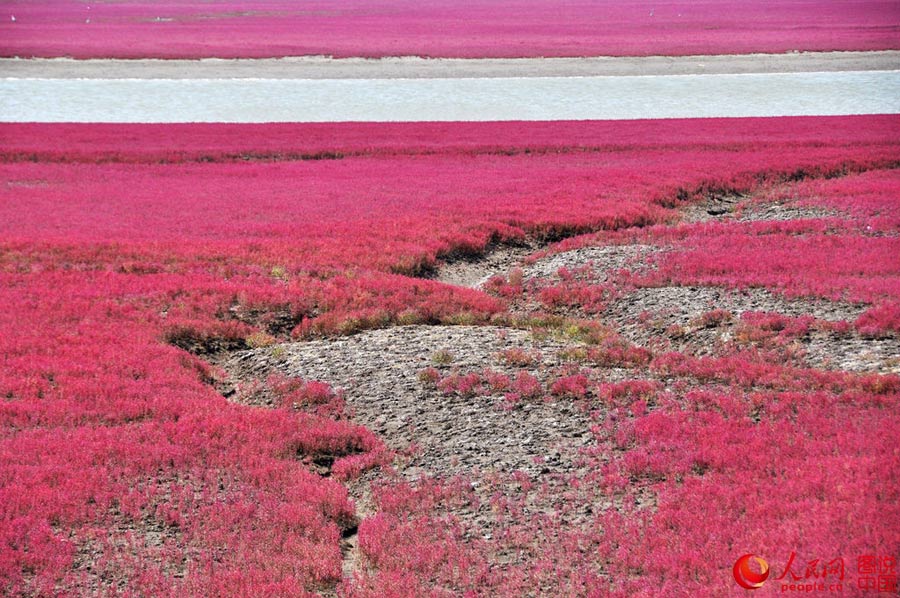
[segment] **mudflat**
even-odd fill
[[[104,59],[76,60],[64,58],[40,59],[0,58],[0,76],[9,78],[190,79],[252,78],[273,79],[356,79],[554,77],[716,74],[898,70],[900,66],[900,51],[875,51],[871,52],[804,52],[781,54],[765,54],[686,56],[484,59],[397,57],[375,59],[311,56],[270,59],[227,59],[171,60],[147,59],[125,60]]]

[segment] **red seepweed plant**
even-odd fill
[[[208,6],[170,0],[86,5],[54,0],[11,6],[0,21],[0,55],[29,57],[120,58],[255,58],[312,55],[343,57],[415,56],[472,58],[495,57],[690,55],[702,54],[781,53],[794,51],[871,50],[896,49],[897,9],[891,2],[874,0],[803,0],[782,5],[759,1],[710,0],[695,4],[667,2],[649,4],[636,0],[607,3],[576,2],[559,6],[536,0],[471,1],[464,6],[406,0],[383,0],[376,5],[360,0],[343,1],[338,9],[322,1],[306,4],[302,10],[287,0],[256,2],[228,0]]]
[[[597,331],[591,345],[570,353],[573,364],[632,371],[633,379],[622,383],[572,374],[543,385],[533,374],[457,378],[447,392],[509,394],[515,401],[573,398],[595,418],[591,437],[570,477],[535,481],[516,474],[479,498],[464,480],[383,485],[373,499],[379,514],[361,521],[343,483],[391,459],[380,438],[340,416],[340,397],[311,382],[270,381],[282,405],[268,408],[232,403],[216,391],[217,372],[195,357],[296,338],[344,334],[396,324],[463,324],[510,321],[507,300],[428,279],[443,260],[484,251],[490,244],[529,239],[546,242],[595,231],[669,244],[655,271],[630,278],[629,284],[701,284],[766,287],[788,296],[811,295],[871,304],[854,326],[867,335],[896,334],[898,117],[869,117],[601,123],[251,126],[0,125],[0,305],[0,587],[7,595],[120,594],[223,596],[307,596],[337,588],[346,595],[513,595],[548,586],[559,595],[725,594],[733,588],[725,573],[741,550],[778,554],[789,546],[814,558],[898,552],[897,378],[795,367],[754,349],[711,357],[653,353]],[[680,207],[709,193],[758,191],[787,180],[822,197],[821,204],[854,214],[814,221],[669,227]],[[486,500],[506,531],[495,538],[476,537],[446,506]],[[357,525],[364,567],[354,579],[342,579],[341,535]],[[756,320],[761,330],[793,330],[802,323]],[[549,511],[533,512],[531,500],[556,505]],[[422,375],[439,384],[440,371]]]

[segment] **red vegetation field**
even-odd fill
[[[205,3],[170,0],[159,2],[78,2],[69,0],[6,3],[0,15],[0,55],[28,57],[125,58],[273,57],[302,55],[467,57],[616,56],[775,53],[798,51],[900,49],[900,7],[893,0],[800,0],[789,2],[706,0],[699,2],[654,2],[634,0],[616,2],[513,0],[455,3],[400,0],[295,3],[283,0]]]
[[[900,553],[899,377],[809,369],[789,361],[771,331],[792,333],[815,324],[751,314],[744,325],[769,345],[710,356],[637,349],[596,327],[572,325],[591,347],[571,353],[571,367],[546,385],[524,373],[507,381],[491,372],[425,373],[446,394],[508,394],[509,407],[542,397],[575,399],[595,421],[576,476],[542,485],[520,477],[512,493],[496,493],[491,508],[507,530],[494,538],[472,538],[445,511],[474,497],[464,480],[385,484],[373,490],[378,513],[359,522],[344,483],[393,459],[381,438],[354,424],[340,397],[321,385],[271,380],[275,409],[235,404],[215,391],[220,373],[198,357],[218,351],[401,324],[510,323],[509,298],[428,280],[441,259],[479,254],[489,243],[554,240],[597,230],[609,242],[638,241],[671,245],[656,271],[629,278],[631,285],[690,284],[767,287],[785,296],[818,296],[867,303],[870,311],[847,326],[875,336],[899,333],[900,117],[887,116],[642,122],[361,125],[0,125],[0,430],[0,589],[7,595],[305,596],[322,590],[357,596],[519,595],[545,587],[557,595],[730,595],[733,560],[745,552],[824,559]],[[709,195],[752,192],[793,195],[852,215],[766,223],[674,225],[681,207]],[[341,533],[357,525],[366,569],[342,582]],[[621,384],[581,372],[579,364],[631,368],[635,379]],[[574,509],[603,503],[615,508],[578,513],[588,524],[571,525]],[[555,512],[529,513],[530,500],[558,505]],[[525,364],[532,357],[509,353],[507,362]],[[592,296],[578,288],[571,304]]]

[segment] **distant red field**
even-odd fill
[[[380,57],[406,55],[471,58],[490,57],[696,55],[701,54],[778,53],[796,51],[900,49],[900,6],[892,0],[798,0],[791,2],[708,0],[700,2],[652,2],[644,0],[617,2],[511,0],[456,3],[402,0],[294,3],[280,0],[249,2],[78,2],[70,0],[44,0],[25,3],[6,3],[0,12],[0,55],[27,57],[122,58],[251,58],[308,55]]]
[[[634,283],[767,287],[777,294],[853,300],[870,306],[860,321],[841,324],[875,336],[898,334],[898,183],[900,116],[557,123],[256,125],[0,125],[0,489],[0,591],[6,595],[305,596],[336,591],[348,596],[512,596],[565,579],[571,595],[727,595],[736,546],[825,557],[896,553],[900,516],[897,404],[900,378],[798,368],[757,352],[701,357],[631,348],[609,337],[582,358],[635,368],[662,381],[596,382],[573,370],[545,389],[548,396],[575,396],[613,414],[597,421],[566,500],[608,501],[638,486],[657,496],[654,510],[636,511],[637,490],[620,509],[596,514],[595,527],[565,527],[566,510],[533,517],[518,499],[497,498],[493,508],[507,518],[507,535],[470,541],[435,515],[458,491],[435,485],[385,487],[376,492],[380,512],[357,523],[365,569],[354,579],[342,579],[341,535],[358,522],[344,483],[392,460],[381,438],[354,423],[337,396],[323,386],[275,380],[273,409],[236,404],[215,390],[219,373],[198,356],[280,340],[339,335],[398,324],[510,323],[508,297],[430,280],[441,260],[477,255],[493,242],[552,241],[589,231],[671,245],[655,271]],[[844,207],[851,215],[785,223],[673,226],[679,209],[706,196],[764,191],[774,184],[827,208]],[[761,338],[811,325],[758,313],[746,319],[746,334]],[[439,381],[446,393],[478,393],[481,373]],[[518,399],[545,393],[537,381],[522,375],[512,383]],[[562,283],[557,296],[576,305],[591,290]],[[523,567],[493,567],[516,550],[526,555]],[[316,465],[328,461],[330,476],[317,475]]]

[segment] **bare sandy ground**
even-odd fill
[[[411,57],[376,59],[351,58],[341,59],[319,56],[274,59],[134,60],[10,59],[0,59],[0,78],[114,78],[168,79],[241,78],[291,79],[362,79],[443,78],[547,77],[719,74],[844,71],[900,70],[900,51],[877,51],[873,52],[839,52],[668,57],[664,56],[512,59],[430,59]]]

